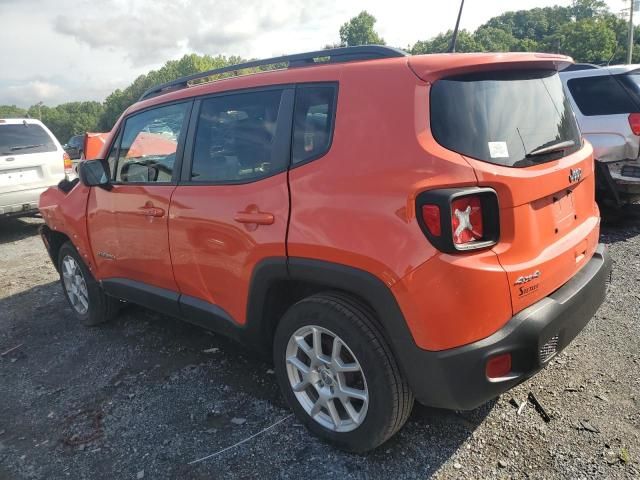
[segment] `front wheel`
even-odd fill
[[[397,365],[392,353],[378,328],[374,315],[367,306],[357,300],[342,294],[331,292],[310,296],[292,306],[279,323],[274,340],[274,360],[277,379],[287,401],[297,416],[313,433],[347,451],[364,452],[381,445],[404,425],[413,407],[413,396]]]
[[[58,256],[58,269],[64,293],[76,317],[85,325],[96,325],[106,322],[117,314],[119,304],[118,300],[108,296],[104,293],[100,285],[94,278],[75,248],[70,242],[66,242],[60,249]]]

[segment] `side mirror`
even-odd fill
[[[79,168],[78,172],[80,179],[85,186],[96,186],[110,190],[111,186],[108,173],[102,160],[87,160],[79,163]]]

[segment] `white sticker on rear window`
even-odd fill
[[[509,158],[508,148],[506,142],[488,142],[489,151],[491,158]]]

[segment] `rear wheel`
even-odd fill
[[[277,377],[285,398],[297,416],[313,433],[345,450],[359,452],[370,450],[382,444],[403,426],[411,412],[413,397],[406,382],[400,373],[395,360],[378,327],[373,312],[357,300],[339,293],[325,293],[308,297],[291,307],[278,325],[274,342],[274,358]]]
[[[119,301],[106,295],[83,261],[75,248],[70,242],[66,242],[60,249],[58,256],[58,268],[64,293],[76,317],[85,325],[97,325],[108,321],[117,314]]]

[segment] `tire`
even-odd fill
[[[365,305],[356,299],[338,292],[327,292],[308,297],[291,306],[278,324],[274,338],[274,362],[277,379],[286,401],[297,417],[314,434],[346,451],[361,453],[374,449],[390,438],[404,425],[412,410],[414,398],[406,381],[401,374],[395,359],[382,334],[374,313]],[[315,355],[314,345],[320,345],[321,355]],[[340,347],[333,351],[336,341]]]
[[[63,291],[75,316],[85,325],[92,326],[101,324],[111,319],[118,313],[119,301],[106,295],[85,264],[71,242],[66,242],[61,247],[58,254],[58,270]]]

